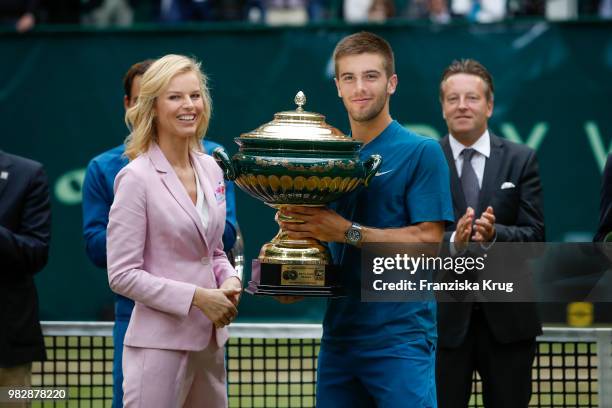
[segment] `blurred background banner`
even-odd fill
[[[498,135],[537,149],[544,191],[547,241],[590,241],[596,228],[601,174],[612,140],[612,21],[563,23],[512,21],[488,25],[453,24],[444,26],[390,21],[386,26],[353,26],[342,24],[322,24],[294,28],[228,25],[165,27],[151,25],[122,30],[42,28],[23,36],[5,31],[0,34],[0,121],[2,125],[0,149],[32,158],[45,164],[52,190],[53,234],[49,265],[37,277],[43,320],[95,320],[112,318],[112,294],[108,288],[106,271],[95,268],[86,258],[82,236],[81,187],[87,162],[96,155],[121,143],[128,132],[123,120],[122,76],[132,63],[170,53],[188,54],[200,60],[210,79],[213,101],[213,117],[207,137],[224,145],[232,154],[238,149],[232,139],[272,119],[274,112],[294,109],[293,96],[301,89],[309,99],[305,109],[325,114],[329,123],[348,133],[348,119],[334,87],[331,57],[334,46],[343,36],[364,28],[384,36],[395,50],[399,87],[391,102],[391,113],[400,123],[424,135],[436,138],[444,136],[445,128],[438,99],[439,76],[452,59],[469,57],[481,61],[493,74],[496,88],[492,130]],[[238,220],[245,238],[246,280],[250,274],[250,260],[257,256],[259,248],[277,232],[272,210],[237,189]],[[241,321],[319,321],[325,301],[316,300],[281,306],[274,301],[244,295],[240,310]]]

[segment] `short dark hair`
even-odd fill
[[[128,70],[125,75],[123,79],[124,94],[127,96],[128,100],[132,98],[131,92],[133,81],[136,76],[142,76],[154,61],[153,59],[146,59],[146,60],[133,64]]]
[[[338,75],[338,60],[345,56],[362,54],[367,53],[377,54],[383,56],[383,63],[386,74],[390,78],[395,72],[394,55],[390,45],[386,40],[379,36],[370,32],[363,31],[348,36],[343,39],[336,45],[333,56],[336,78]]]
[[[443,83],[450,77],[457,74],[467,74],[476,76],[482,79],[486,86],[485,94],[488,102],[489,101],[493,100],[494,94],[494,89],[493,78],[486,68],[479,62],[473,59],[463,59],[459,60],[454,60],[443,72],[440,83],[439,96],[441,102],[443,99]]]

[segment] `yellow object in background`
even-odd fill
[[[593,304],[589,302],[572,302],[567,305],[567,322],[569,326],[576,327],[587,327],[592,325],[593,321]]]

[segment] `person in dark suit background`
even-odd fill
[[[607,159],[603,174],[600,199],[600,215],[598,229],[594,238],[594,242],[599,242],[604,241],[606,237],[612,230],[612,153]]]
[[[51,221],[50,201],[47,177],[40,163],[0,151],[0,354],[0,386],[26,386],[30,384],[31,370],[31,361],[43,361],[46,357],[38,310],[38,298],[33,276],[47,264],[50,237]]]
[[[447,227],[445,239],[455,251],[463,251],[469,242],[477,242],[485,250],[499,242],[541,242],[545,240],[544,222],[541,197],[542,192],[536,155],[532,149],[497,137],[488,130],[488,121],[493,111],[494,89],[492,77],[479,62],[469,59],[453,62],[443,73],[440,86],[440,99],[444,118],[448,127],[448,134],[440,142],[450,168],[451,186],[456,223]],[[440,408],[467,407],[470,398],[473,370],[477,370],[483,380],[483,398],[485,407],[527,407],[531,394],[531,371],[536,349],[536,336],[542,333],[535,303],[444,303],[440,302],[438,312],[438,350],[436,372],[438,403]]]

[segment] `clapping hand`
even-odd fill
[[[474,210],[470,207],[468,207],[464,215],[457,221],[454,239],[454,245],[457,251],[461,252],[465,249],[469,241],[472,234],[472,227],[474,216]]]
[[[474,230],[475,231],[472,237],[472,241],[484,243],[491,242],[495,236],[496,232],[495,228],[495,224],[496,218],[493,211],[493,209],[490,205],[482,214],[480,218],[475,221]]]

